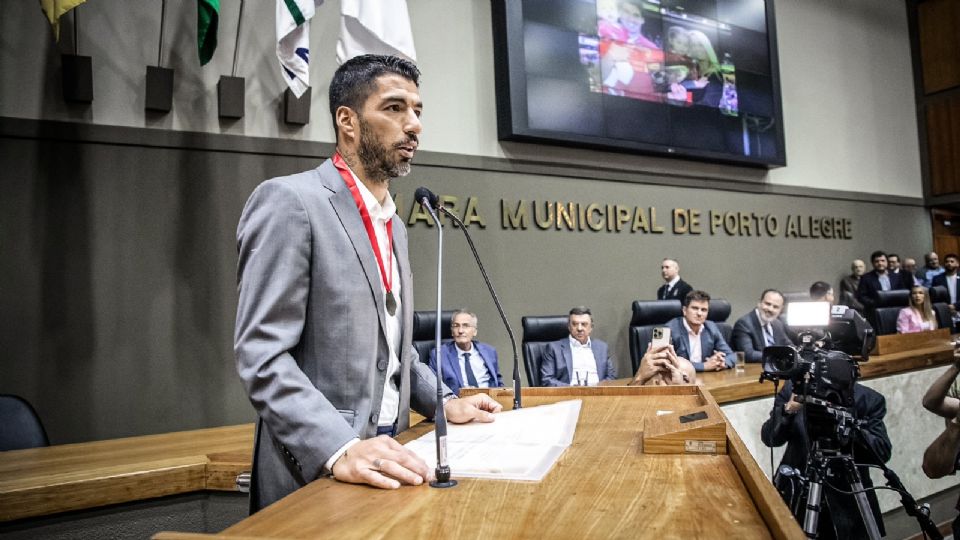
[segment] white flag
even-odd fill
[[[284,79],[290,88],[298,98],[305,92],[310,85],[309,78],[309,23],[315,12],[316,7],[322,4],[324,0],[277,0],[276,8],[277,54],[283,73]]]
[[[340,64],[353,57],[364,54],[386,54],[402,56],[415,62],[416,56],[406,0],[341,0],[340,35],[337,46],[337,60]]]

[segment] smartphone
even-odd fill
[[[655,350],[671,345],[671,329],[667,327],[656,327],[652,329],[652,335],[651,348]]]

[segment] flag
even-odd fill
[[[283,72],[284,78],[290,88],[298,98],[305,92],[310,85],[309,80],[309,20],[313,17],[316,7],[322,4],[323,0],[276,0],[277,55]]]
[[[341,0],[340,35],[337,46],[337,59],[340,64],[349,59],[362,54],[386,54],[402,56],[415,62],[416,56],[406,0]]]
[[[59,41],[59,19],[67,12],[85,1],[86,0],[40,0],[41,6],[49,21],[52,26],[56,40]]]
[[[216,49],[217,45],[218,22],[219,16],[219,0],[197,0],[198,16],[197,30],[198,50],[198,54],[201,66],[207,64],[212,57]]]

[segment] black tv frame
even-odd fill
[[[743,155],[602,137],[530,128],[528,124],[526,76],[524,58],[522,0],[492,0],[492,21],[494,50],[498,135],[498,140],[536,143],[674,158],[768,169],[786,166],[786,153],[782,109],[778,51],[773,0],[764,0],[775,128],[774,136],[780,151],[779,159],[760,159]]]

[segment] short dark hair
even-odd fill
[[[590,316],[592,322],[593,317],[590,309],[584,306],[578,306],[571,308],[567,316],[580,315],[586,315]]]
[[[769,293],[775,293],[781,297],[781,300],[785,298],[782,292],[774,288],[768,288],[763,291],[761,295],[760,300],[762,301],[765,296]]]
[[[870,259],[871,263],[881,256],[885,258],[887,256],[885,252],[881,250],[876,250],[878,251],[875,251],[871,254]]]
[[[949,253],[944,256],[944,260],[951,258],[956,259],[954,260],[960,261],[960,256],[954,253]]]
[[[683,307],[687,307],[693,301],[705,301],[709,303],[711,297],[707,292],[700,290],[691,290],[684,298],[682,303]]]
[[[888,260],[892,258],[896,258],[899,260],[900,258],[898,254],[894,253],[888,253],[887,256]]]
[[[375,87],[374,83],[379,76],[394,74],[406,78],[419,87],[420,72],[416,65],[409,60],[396,56],[367,54],[352,58],[343,63],[336,71],[330,84],[329,91],[329,107],[336,134],[336,112],[339,107],[344,106],[358,112]]]
[[[810,297],[814,300],[818,300],[824,298],[828,292],[832,289],[831,285],[823,281],[817,281],[810,286],[809,293]]]

